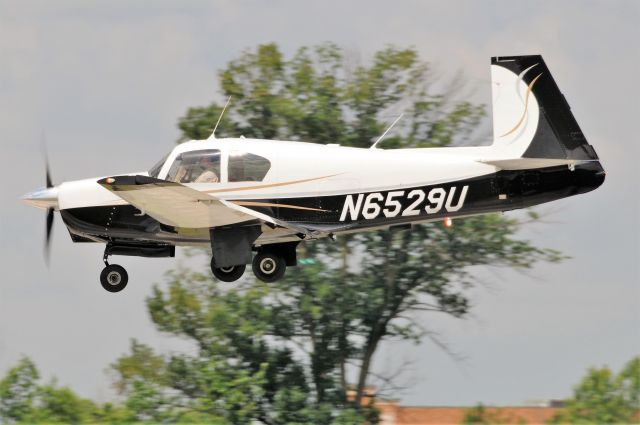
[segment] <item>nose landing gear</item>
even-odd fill
[[[115,264],[109,264],[107,260],[109,255],[109,246],[107,245],[103,258],[106,267],[102,271],[100,275],[100,281],[103,288],[109,292],[113,293],[122,291],[127,286],[128,280],[128,274],[122,266]]]
[[[104,289],[108,291],[113,293],[118,292],[124,289],[128,282],[128,275],[125,269],[121,266],[116,264],[108,265],[102,270],[100,277],[101,284]]]

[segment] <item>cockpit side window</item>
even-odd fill
[[[221,155],[219,150],[202,150],[183,153],[177,156],[171,167],[167,176],[167,180],[182,183],[216,183],[220,181],[220,163]]]
[[[158,176],[161,170],[169,155],[170,154],[167,154],[148,171],[150,177],[158,178]]]
[[[228,167],[229,171],[228,180],[230,182],[255,181],[262,181],[270,169],[271,165],[270,161],[264,157],[251,153],[236,151],[232,151],[229,155]]]

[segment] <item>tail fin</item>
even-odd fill
[[[492,81],[494,146],[507,158],[517,158],[556,159],[580,161],[598,160],[598,156],[592,146],[588,144],[567,103],[554,80],[541,55],[529,56],[493,57],[491,69]]]

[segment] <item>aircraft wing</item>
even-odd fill
[[[148,215],[164,224],[177,227],[198,228],[207,228],[238,223],[258,219],[257,214],[246,208],[241,207],[178,183],[140,175],[132,176],[118,176],[105,178],[98,181],[100,185],[137,208],[144,214]]]
[[[327,234],[334,230],[311,226],[302,226],[297,224],[286,222],[225,200],[220,199],[178,183],[140,175],[110,177],[99,180],[98,184],[138,208],[142,213],[150,216],[164,224],[177,227],[196,228],[208,228],[239,223],[256,219],[269,224],[286,228],[302,235],[314,235]]]

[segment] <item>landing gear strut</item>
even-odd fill
[[[108,243],[104,253],[103,260],[106,266],[102,271],[100,275],[100,281],[103,288],[108,291],[113,293],[122,291],[127,286],[128,280],[128,275],[126,271],[122,266],[115,264],[109,264],[107,260],[110,253],[110,246]]]

